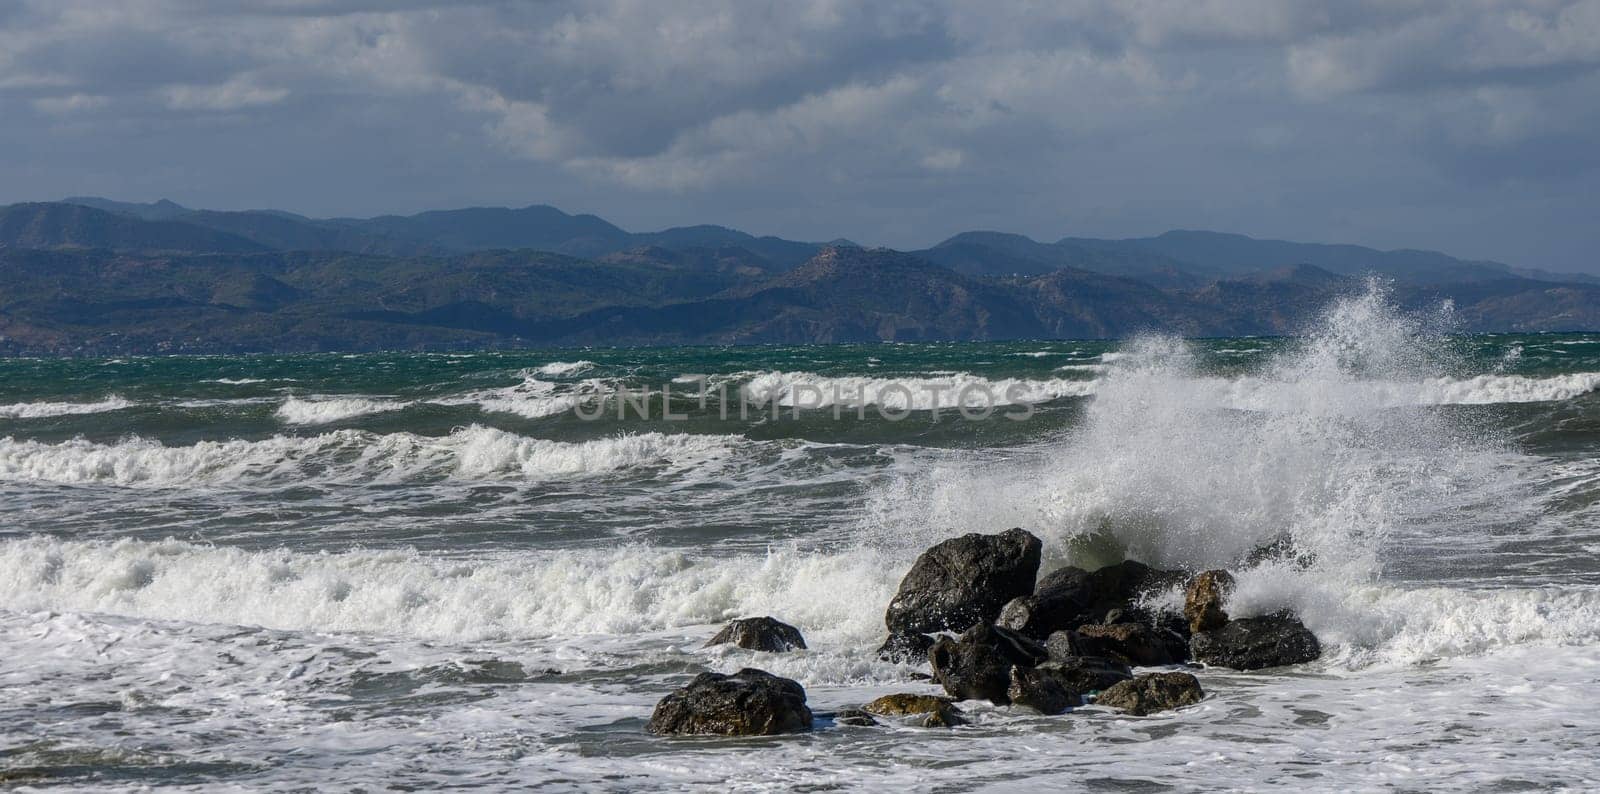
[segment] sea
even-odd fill
[[[1406,313],[1376,287],[1338,299],[1296,337],[638,348],[526,351],[0,360],[0,784],[24,789],[722,791],[1594,791],[1600,776],[1600,334],[1464,335],[1448,306]],[[915,556],[945,538],[1017,527],[1043,539],[1045,570],[1134,559],[1165,568],[1235,570],[1234,617],[1293,609],[1323,641],[1324,657],[1307,665],[1248,673],[1194,669],[1208,696],[1198,705],[1142,718],[1090,705],[1056,717],[981,703],[962,703],[970,724],[952,729],[838,726],[826,715],[895,692],[937,693],[921,665],[880,661],[885,608]],[[801,682],[818,717],[814,733],[751,739],[655,737],[645,730],[654,703],[701,671],[756,667]],[[726,620],[764,614],[798,626],[810,648],[782,654],[703,646]],[[1241,562],[1273,542],[1291,542],[1309,564]],[[1177,607],[1179,593],[1155,593],[1151,605]]]

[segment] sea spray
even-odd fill
[[[878,492],[870,504],[873,543],[908,553],[954,534],[1022,526],[1046,539],[1046,566],[1097,565],[1124,554],[1158,566],[1194,569],[1238,566],[1254,549],[1287,540],[1310,562],[1309,570],[1274,565],[1243,576],[1241,605],[1253,613],[1286,607],[1307,611],[1309,621],[1336,640],[1372,641],[1371,632],[1343,630],[1361,605],[1348,602],[1355,589],[1372,584],[1383,571],[1386,542],[1398,528],[1456,508],[1484,488],[1505,489],[1504,445],[1490,433],[1457,425],[1450,416],[1407,402],[1397,405],[1369,400],[1372,383],[1444,378],[1454,361],[1446,339],[1433,333],[1431,323],[1400,313],[1376,287],[1332,305],[1307,335],[1260,366],[1247,407],[1201,372],[1194,344],[1169,337],[1147,337],[1127,343],[1104,376],[1081,424],[1033,460],[976,470],[955,465],[905,479]]]

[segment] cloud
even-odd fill
[[[9,199],[31,198],[108,187],[226,199],[230,186],[283,184],[280,194],[250,197],[305,211],[371,212],[422,208],[452,199],[567,202],[635,226],[714,221],[797,235],[922,245],[957,229],[989,224],[1038,235],[1139,233],[1200,224],[1267,234],[1447,248],[1544,264],[1583,264],[1597,235],[1495,220],[1591,193],[1600,179],[1592,147],[1600,117],[1600,0],[1356,0],[1338,4],[1245,0],[1024,3],[650,0],[482,0],[17,0],[0,5],[0,107],[14,108],[0,139],[33,159],[0,169]],[[109,136],[146,154],[145,166],[85,156],[108,149]],[[254,160],[227,159],[251,135]]]

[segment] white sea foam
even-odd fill
[[[0,603],[5,609],[98,612],[157,619],[262,626],[289,630],[373,632],[389,636],[462,641],[568,635],[634,635],[716,623],[740,615],[778,614],[837,652],[863,656],[882,638],[882,611],[909,559],[864,549],[841,553],[815,553],[782,546],[764,555],[706,556],[638,545],[603,550],[508,553],[476,558],[438,557],[407,550],[312,553],[215,547],[179,541],[76,541],[37,537],[0,542]],[[1408,665],[1435,659],[1476,656],[1511,647],[1591,644],[1600,641],[1600,591],[1550,588],[1481,590],[1363,586],[1335,595],[1306,589],[1304,579],[1269,567],[1243,573],[1228,608],[1237,617],[1294,607],[1329,648],[1324,666]],[[861,670],[857,659],[842,670]]]
[[[407,401],[364,397],[317,397],[306,399],[291,397],[280,406],[276,412],[278,418],[288,424],[305,425],[327,424],[364,416],[403,410],[415,403]]]
[[[93,402],[50,401],[28,402],[0,405],[0,418],[23,419],[44,418],[60,416],[92,414],[122,410],[132,407],[136,404],[117,395],[112,395],[101,400]]]
[[[215,383],[227,385],[245,385],[263,383],[268,381],[266,379],[256,378],[219,378],[206,381],[203,382]]]
[[[513,386],[481,390],[437,400],[439,404],[452,405],[475,404],[487,412],[512,414],[530,419],[537,419],[560,414],[605,399],[611,385],[610,381],[599,379],[587,379],[569,384],[544,381],[526,372],[523,382]]]
[[[546,364],[539,367],[534,370],[537,374],[552,377],[565,377],[589,370],[595,366],[594,362],[586,360],[566,362],[559,361]]]
[[[487,427],[472,426],[438,438],[405,433],[380,435],[345,429],[310,437],[278,436],[263,440],[204,441],[188,446],[165,446],[151,439],[131,438],[109,445],[79,439],[53,444],[30,440],[0,439],[0,480],[155,487],[280,485],[308,480],[396,482],[453,478],[545,480],[593,476],[636,467],[659,466],[677,471],[715,463],[726,458],[741,440],[732,436],[645,434],[618,436],[579,442],[561,442],[530,438]]]
[[[900,377],[825,376],[807,372],[766,372],[754,375],[741,387],[750,402],[814,408],[873,405],[895,410],[924,410],[966,407],[978,409],[997,406],[1035,404],[1065,397],[1080,397],[1094,394],[1094,381],[1063,379],[991,379],[964,373],[955,373],[934,377]]]

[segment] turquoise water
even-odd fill
[[[1600,693],[1600,564],[1600,335],[1441,336],[1369,296],[1337,305],[1306,338],[576,350],[478,353],[0,360],[0,682],[0,770],[42,785],[265,787],[396,785],[618,789],[724,784],[739,788],[1082,785],[1113,790],[1299,786],[1515,788],[1524,778],[1582,788],[1595,782],[1600,718],[1582,703]],[[755,665],[802,681],[818,709],[851,706],[883,692],[929,690],[908,668],[875,660],[883,607],[914,554],[945,536],[1023,526],[1045,539],[1047,567],[1081,561],[1088,535],[1154,564],[1203,569],[1286,534],[1321,554],[1313,571],[1259,570],[1242,575],[1235,614],[1294,607],[1330,649],[1307,669],[1248,675],[1201,672],[1212,698],[1193,710],[1141,721],[1090,709],[1051,719],[975,705],[975,726],[951,732],[840,729],[762,742],[672,742],[642,732],[651,704],[696,671]],[[783,657],[699,647],[722,620],[769,613],[800,626],[813,650]],[[625,399],[648,392],[646,417]]]

